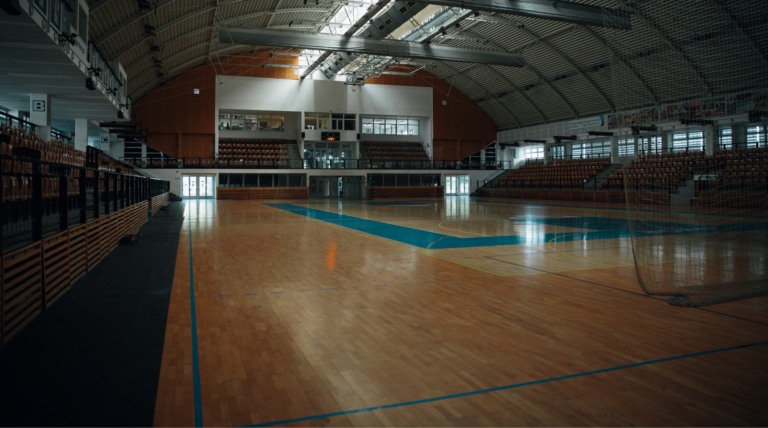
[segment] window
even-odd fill
[[[554,146],[552,150],[553,150],[553,158],[556,159],[563,159],[565,156],[565,148],[562,144],[558,146]]]
[[[618,139],[618,156],[634,156],[635,152],[635,138],[628,138],[626,139]]]
[[[362,133],[365,134],[388,135],[419,135],[419,119],[387,118],[362,118]]]
[[[747,128],[747,148],[765,147],[767,143],[768,131],[768,127],[764,126],[752,126]]]
[[[544,157],[544,149],[543,145],[538,147],[528,147],[524,149],[524,159],[543,159]]]
[[[663,138],[660,136],[655,136],[651,137],[640,137],[638,140],[639,149],[641,153],[646,154],[656,154],[663,153]]]
[[[573,158],[590,158],[610,156],[610,140],[605,141],[593,142],[578,144],[574,144],[572,147],[572,152]]]
[[[331,122],[333,130],[340,130],[355,131],[356,128],[355,121],[356,114],[337,114],[335,113],[331,115]]]
[[[733,147],[732,143],[733,129],[729,127],[725,128],[720,128],[719,137],[719,145],[720,149],[729,150]]]
[[[228,113],[222,112],[219,116],[219,130],[226,130],[251,131],[284,131],[285,125],[285,117],[281,115],[250,114]]]
[[[304,129],[324,129],[326,130],[331,129],[331,117],[330,113],[305,113]]]
[[[702,151],[704,144],[704,136],[702,131],[698,131],[696,132],[686,132],[673,134],[672,145],[672,149],[674,152],[697,151]]]

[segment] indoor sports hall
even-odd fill
[[[768,4],[759,0],[417,0],[9,0],[0,9],[0,134],[3,189],[0,225],[0,426],[768,426],[768,143]]]

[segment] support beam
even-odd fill
[[[564,53],[535,33],[516,22],[512,20],[494,16],[484,16],[483,19],[511,26],[515,28],[519,31],[525,34],[536,42],[546,47],[551,52],[567,63],[570,67],[586,81],[599,96],[607,106],[608,110],[613,111],[615,110],[614,106],[605,94],[586,74],[582,72],[576,64]],[[577,117],[578,116],[573,109],[571,109]]]
[[[422,3],[446,6],[481,11],[516,15],[565,22],[626,30],[631,30],[631,14],[625,11],[610,9],[612,19],[607,22],[604,18],[605,8],[566,1],[559,0],[414,0],[418,3]]]
[[[109,31],[103,35],[96,39],[94,43],[98,46],[105,42],[108,39],[124,29],[125,28],[141,19],[145,15],[139,11],[125,19],[124,21],[114,27]],[[171,3],[176,0],[164,0],[156,6],[156,10]],[[92,8],[89,13],[93,13]]]
[[[245,46],[239,45],[235,45],[227,48],[221,49],[210,54],[203,55],[189,61],[167,72],[165,77],[169,80],[177,76],[174,74],[177,73],[181,70],[184,72],[186,67],[199,61],[207,58],[211,55],[217,55],[236,48],[242,48]],[[141,94],[148,88],[155,84],[162,79],[160,78],[156,78],[138,90],[133,93],[137,94]],[[136,102],[134,100],[134,105]],[[141,98],[139,97],[137,100]]]
[[[707,94],[712,94],[713,90],[709,84],[698,70],[693,63],[671,39],[651,20],[639,11],[635,9],[623,0],[615,0],[618,4],[633,11],[636,17],[642,21],[660,38],[674,51],[676,52],[681,59],[688,67],[692,74],[694,74],[703,86]]]
[[[537,75],[539,79],[547,85],[561,100],[570,110],[574,117],[578,117],[578,114],[572,105],[549,81],[537,70],[529,64],[526,64],[526,69]],[[520,88],[496,70],[489,66],[485,67],[517,92],[537,111],[543,122],[547,122],[546,118],[543,114],[532,102]],[[485,38],[473,32],[466,30],[460,31],[476,39],[485,39]],[[493,47],[503,51],[507,51],[504,47],[490,40],[487,42]]]
[[[745,40],[761,58],[764,64],[768,66],[768,58],[756,43],[754,39],[740,26],[738,22],[721,4],[719,0],[709,0],[717,10],[719,14],[727,19],[730,23],[742,36]]]
[[[493,100],[497,102],[500,107],[515,121],[517,127],[523,126],[520,121],[511,111],[508,107],[504,104],[494,95],[492,91],[489,91],[486,87],[479,83],[477,83],[479,87],[483,89]],[[464,77],[469,78],[469,77],[465,75],[460,72],[455,68],[448,64],[442,63],[438,65],[444,66],[448,68],[453,70]]]
[[[347,37],[341,37],[313,34],[280,32],[252,29],[228,28],[220,28],[220,39],[237,44],[244,44],[256,46],[266,46],[348,52],[362,54],[450,61],[490,64],[518,67],[525,67],[525,62],[522,55],[485,51],[480,51],[442,46],[425,45],[420,43]]]
[[[173,26],[198,15],[218,9],[216,6],[210,6],[190,12],[163,25],[156,29],[154,33],[159,33]],[[118,58],[145,41],[150,40],[153,36],[146,35],[124,46],[120,51],[113,55],[111,60],[117,60]]]
[[[590,29],[584,26],[579,26],[579,28],[597,42],[607,49],[611,56],[612,60],[616,61],[627,69],[650,98],[654,105],[658,105],[659,101],[653,92],[632,66],[621,58],[621,56],[612,48],[598,35]]]

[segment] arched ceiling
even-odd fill
[[[434,8],[436,15],[451,14],[444,33],[434,29],[418,32],[419,22],[412,21],[411,40],[479,50],[496,50],[524,54],[526,66],[522,68],[428,60],[403,60],[401,64],[424,69],[454,86],[478,104],[503,130],[621,110],[705,97],[758,87],[767,88],[768,50],[768,2],[763,0],[573,0],[580,3],[632,12],[632,30],[615,30],[542,19],[447,8]],[[234,45],[219,39],[219,27],[271,28],[286,31],[318,32],[323,27],[310,25],[287,27],[290,22],[327,23],[344,5],[370,7],[371,0],[347,0],[236,0],[91,0],[89,38],[110,61],[120,62],[129,75],[129,94],[135,102],[165,81],[220,58],[273,47]],[[399,65],[390,58],[375,58],[377,72],[398,72]],[[140,10],[140,3],[149,4],[150,10]]]

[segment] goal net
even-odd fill
[[[674,1],[616,0],[622,10],[632,12],[632,30],[588,29],[604,39],[610,59],[610,70],[616,113],[607,116],[608,128],[617,135],[629,222],[630,236],[638,280],[647,294],[671,296],[671,305],[700,306],[768,294],[768,147],[766,141],[768,102],[768,2],[761,0],[678,0]],[[618,22],[619,16],[607,9],[604,15],[606,23]]]

